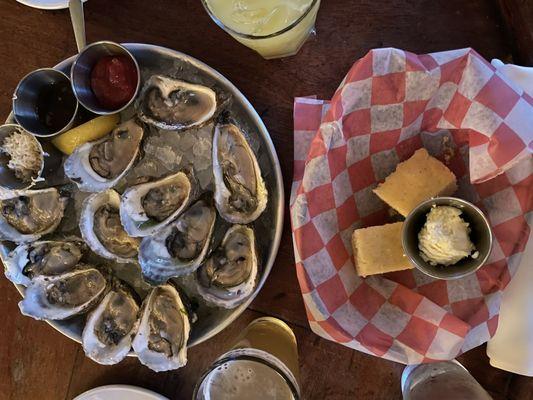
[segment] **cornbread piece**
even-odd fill
[[[403,222],[395,223],[355,230],[352,236],[352,246],[358,275],[364,277],[371,275],[414,268],[404,254],[401,242],[401,234]]]
[[[430,198],[437,196],[451,195],[457,190],[456,179],[455,175],[441,162],[435,158],[429,155],[425,149],[421,148],[415,152],[411,158],[399,164],[394,172],[386,178],[384,182],[372,191],[390,206],[405,216],[421,202]]]

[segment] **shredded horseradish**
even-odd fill
[[[38,145],[32,136],[18,129],[5,138],[0,148],[0,152],[7,154],[10,158],[7,167],[14,171],[16,177],[24,182],[30,182],[37,177],[40,171],[43,156]]]

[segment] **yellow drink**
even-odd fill
[[[298,382],[299,378],[299,370],[297,344],[295,335],[289,326],[282,321],[278,319],[270,317],[263,317],[252,321],[242,333],[238,342],[234,345],[233,349],[246,348],[251,348],[264,351],[272,355],[281,361],[284,365],[288,367]]]
[[[252,399],[271,400],[296,400],[300,399],[298,383],[299,370],[296,338],[290,328],[283,321],[270,317],[264,317],[251,322],[240,335],[232,349],[215,361],[201,379],[196,388],[192,399],[199,400],[248,400]]]
[[[266,59],[289,56],[297,53],[299,49],[313,31],[317,13],[320,5],[320,0],[204,0],[204,4],[212,17],[217,23],[237,40],[260,54]]]

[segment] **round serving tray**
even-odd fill
[[[197,310],[198,320],[193,324],[188,346],[191,347],[212,337],[225,328],[241,314],[253,300],[263,285],[270,272],[278,250],[283,226],[284,198],[283,184],[279,161],[273,143],[265,126],[258,114],[248,100],[228,79],[212,68],[194,58],[180,52],[149,44],[129,43],[123,45],[135,56],[141,68],[142,82],[154,74],[162,74],[205,85],[231,97],[229,108],[230,115],[245,132],[255,151],[269,194],[267,209],[253,224],[256,234],[260,266],[257,288],[243,304],[232,310],[209,306],[201,301]],[[46,321],[53,327],[66,336],[77,342],[81,342],[81,334],[85,318],[81,316],[62,321]],[[76,56],[72,56],[56,65],[55,68],[68,73]],[[14,249],[13,243],[3,242],[0,246],[0,257],[3,261],[10,250]],[[133,278],[128,281],[140,292],[146,291],[146,285],[140,278]],[[135,272],[130,271],[125,274],[134,273],[140,277],[140,268],[129,263],[126,268],[139,268]],[[24,286],[16,285],[20,294],[24,296]],[[7,122],[13,122],[12,114],[8,117]],[[119,271],[116,275],[123,276],[125,271]]]

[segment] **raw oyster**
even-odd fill
[[[43,235],[53,232],[57,227],[62,219],[64,210],[68,199],[61,197],[57,189],[53,188],[40,190],[33,190],[18,192],[18,195],[12,198],[0,200],[0,240],[8,240],[20,243],[31,242],[39,239]]]
[[[82,210],[80,218],[80,230],[83,238],[91,249],[100,256],[121,263],[127,263],[136,262],[140,240],[129,236],[124,229],[121,223],[119,214],[120,200],[120,196],[114,189],[110,189],[103,192],[93,194],[85,199],[82,205]]]
[[[203,261],[208,251],[216,220],[216,212],[212,203],[209,199],[200,199],[180,215],[177,219],[156,235],[144,238],[141,244],[139,252],[139,262],[144,276],[147,280],[157,283],[163,283],[170,278],[192,273]]]
[[[21,244],[11,252],[5,260],[5,274],[8,279],[14,283],[27,286],[33,277],[39,275],[51,276],[61,274],[71,270],[78,264],[87,248],[81,239],[76,239],[72,239],[59,241],[39,241],[28,244]]]
[[[153,234],[178,216],[185,208],[189,203],[191,195],[191,183],[186,174],[182,172],[177,173],[155,181],[142,184],[127,189],[122,196],[120,207],[120,217],[125,230],[132,236],[147,236]]]
[[[76,148],[74,152],[65,161],[64,170],[66,175],[75,182],[81,191],[90,192],[96,192],[111,188],[127,173],[134,163],[139,153],[141,140],[145,129],[132,118],[118,126],[108,135],[100,140],[86,143]]]
[[[58,275],[52,276],[39,275],[34,278],[27,287],[23,299],[19,304],[22,314],[38,319],[62,320],[87,311],[96,304],[106,290],[107,282],[103,275],[96,268],[86,265],[78,265],[75,270]]]
[[[216,305],[226,308],[234,308],[246,300],[255,288],[258,270],[254,231],[250,228],[242,225],[233,225],[226,233],[220,245],[207,260],[204,264],[197,269],[196,274],[198,291],[204,299]]]
[[[142,364],[157,372],[170,370],[179,368],[185,365],[187,361],[187,342],[189,337],[190,325],[187,312],[175,287],[169,284],[165,284],[154,288],[144,301],[142,307],[138,330],[132,344],[133,348]]]
[[[215,128],[212,151],[213,169],[215,184],[215,203],[220,214],[223,218],[232,223],[245,224],[252,222],[264,211],[269,197],[262,177],[260,168],[254,153],[240,129],[232,124],[218,124]]]
[[[217,108],[217,96],[213,90],[205,86],[190,83],[159,75],[154,75],[146,82],[137,101],[137,107],[139,118],[145,122],[165,130],[183,130],[202,125],[212,119]]]
[[[120,362],[130,352],[133,337],[137,331],[139,306],[136,294],[126,284],[115,279],[110,290],[92,312],[88,315],[82,335],[82,343],[85,354],[95,362],[106,365],[111,365]]]

